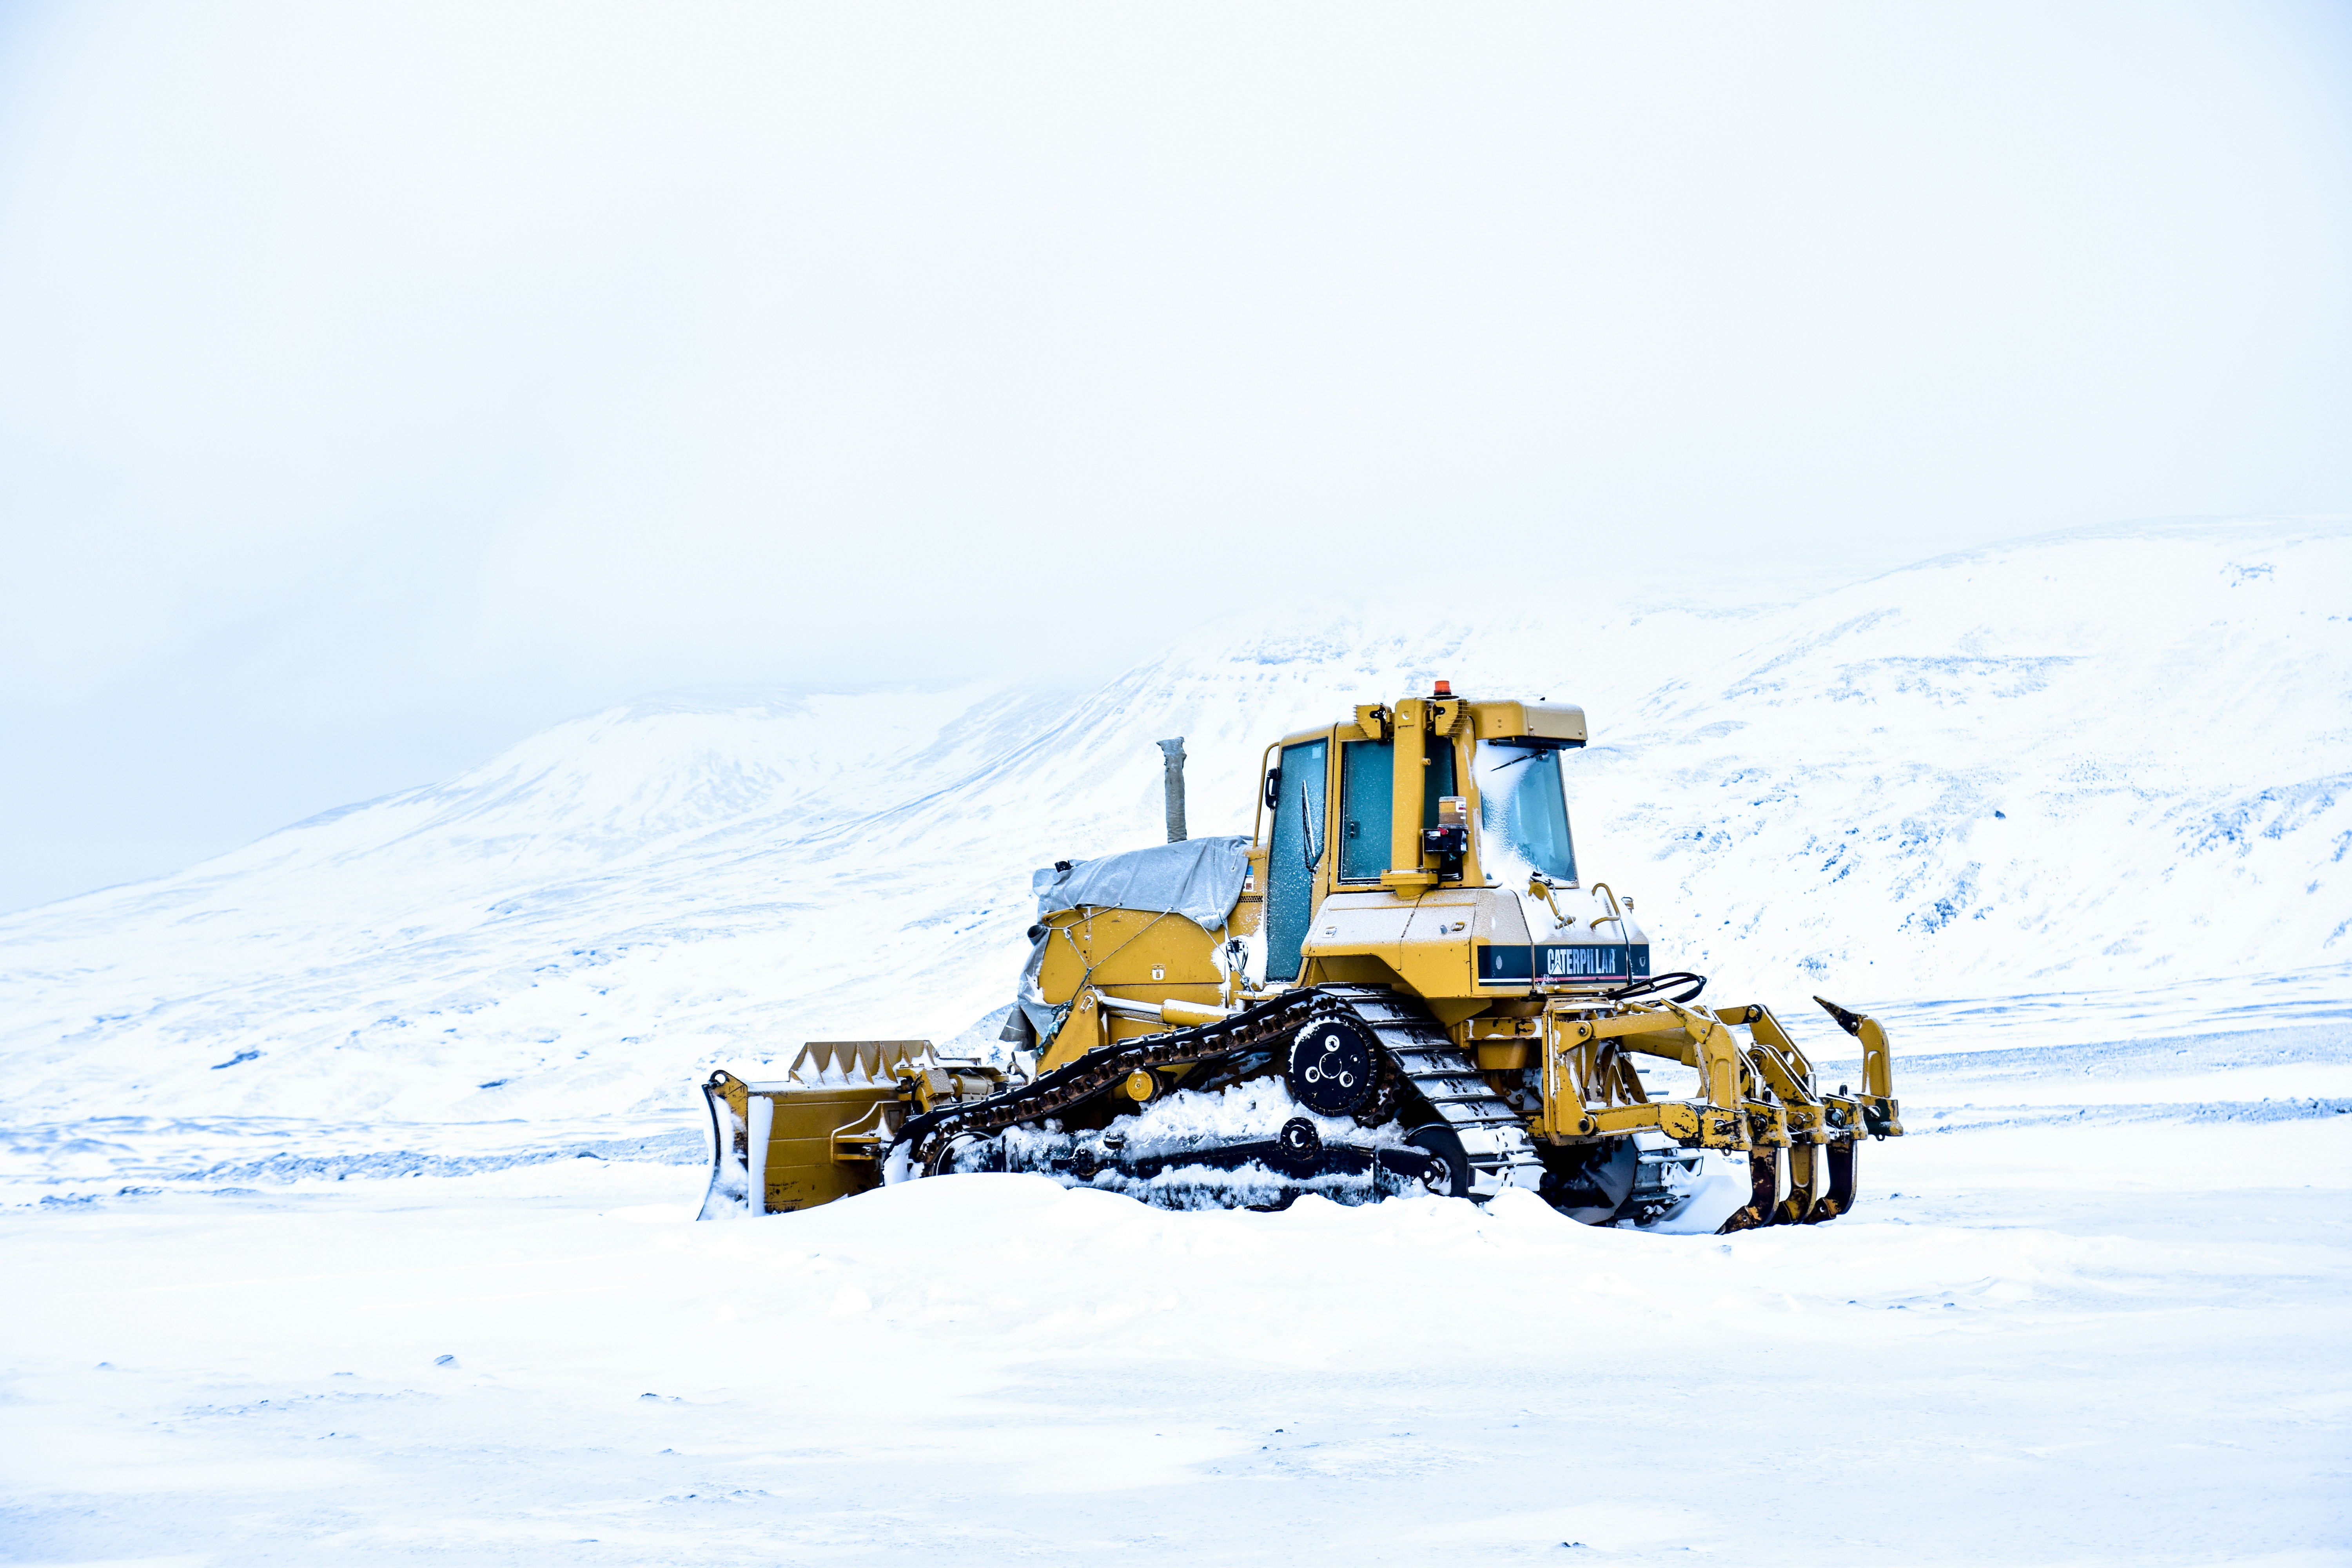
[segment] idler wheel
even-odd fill
[[[1307,1119],[1295,1117],[1285,1122],[1276,1133],[1277,1160],[1293,1173],[1303,1176],[1314,1174],[1323,1154],[1323,1144],[1317,1128]]]
[[[1369,1105],[1375,1090],[1373,1044],[1360,1026],[1347,1018],[1324,1018],[1309,1025],[1293,1040],[1285,1078],[1294,1100],[1312,1111],[1324,1116],[1351,1115]]]
[[[1461,1140],[1452,1128],[1441,1122],[1425,1125],[1408,1133],[1406,1142],[1430,1157],[1431,1168],[1423,1177],[1424,1187],[1433,1196],[1467,1197],[1471,1185],[1471,1165]]]
[[[970,1172],[1003,1170],[1003,1152],[1002,1146],[975,1133],[961,1132],[946,1139],[932,1149],[923,1164],[922,1173],[927,1177]]]

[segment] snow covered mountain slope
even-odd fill
[[[2352,537],[2343,529],[2176,527],[2099,530],[2000,545],[1926,563],[1820,597],[1771,639],[1654,691],[1579,762],[1588,814],[1673,879],[1672,908],[1699,967],[1755,972],[1756,957],[1819,978],[1879,970],[1864,986],[1931,996],[2158,984],[2294,968],[2352,958]]]
[[[181,874],[0,918],[0,1047],[16,1121],[144,1114],[548,1128],[602,1120],[677,1124],[702,1072],[785,1057],[804,1038],[951,1035],[1010,995],[1033,866],[1155,840],[1161,736],[1187,736],[1193,831],[1247,831],[1261,749],[1270,738],[1445,676],[1460,689],[1582,701],[1595,741],[1570,766],[1584,865],[1637,900],[1664,960],[1796,1012],[1813,989],[1927,1030],[1939,1050],[2019,1044],[2038,1028],[2173,1034],[2352,1010],[2352,527],[2337,521],[2137,525],[2010,542],[1780,605],[1675,604],[1675,584],[1589,604],[1572,570],[1538,566],[1502,580],[1476,621],[1273,600],[1248,605],[1090,696],[1007,683],[796,700],[717,697],[644,702],[556,726],[457,780],[327,814]]]

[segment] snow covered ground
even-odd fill
[[[20,1287],[0,1301],[8,1359],[6,1562],[761,1563],[811,1562],[1618,1563],[2307,1564],[2352,1563],[2352,1031],[2315,1027],[2273,1043],[2299,1079],[2337,1098],[2244,1098],[2275,1070],[2262,1035],[1915,1063],[1911,1138],[1866,1150],[1867,1202],[1834,1225],[1704,1239],[1586,1230],[1525,1198],[1175,1215],[1020,1176],[947,1177],[776,1220],[694,1224],[695,1166],[578,1158],[458,1177],[149,1186],[0,1210],[0,1241]]]
[[[1368,609],[1244,609],[1093,694],[1003,681],[831,697],[722,694],[651,700],[557,726],[459,779],[331,813],[185,872],[0,918],[0,1561],[751,1563],[812,1560],[1684,1561],[1687,1552],[1802,1563],[2352,1563],[2352,526],[2276,521],[2091,530],[1988,548],[1822,592],[1696,595],[1673,583],[1580,599],[1572,576],[1526,573],[1475,626]],[[1863,1208],[1831,1226],[1714,1239],[1591,1233],[1526,1202],[1176,1216],[1018,1177],[957,1177],[777,1220],[690,1225],[706,1157],[695,1082],[715,1064],[754,1073],[811,1038],[956,1034],[1010,997],[1032,866],[1156,838],[1160,736],[1188,736],[1194,831],[1245,830],[1260,749],[1269,738],[1445,676],[1460,689],[1582,701],[1596,739],[1573,769],[1580,858],[1639,902],[1663,964],[1714,973],[1719,995],[1767,999],[1825,1058],[1847,1044],[1803,1000],[1815,990],[1891,1021],[1910,1138],[1866,1151]]]

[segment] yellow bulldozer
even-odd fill
[[[1037,871],[1038,923],[998,1048],[971,1058],[948,1057],[920,1040],[809,1043],[781,1081],[750,1082],[719,1070],[705,1086],[714,1128],[714,1171],[704,1217],[801,1209],[893,1183],[961,1173],[1027,1172],[1171,1207],[1282,1207],[1308,1193],[1349,1205],[1418,1194],[1484,1200],[1517,1186],[1583,1222],[1693,1233],[1827,1221],[1853,1207],[1860,1141],[1902,1132],[1885,1030],[1872,1019],[1815,998],[1861,1047],[1859,1083],[1828,1090],[1792,1036],[1762,1003],[1701,1005],[1704,977],[1656,972],[1631,898],[1580,878],[1559,759],[1588,738],[1577,707],[1455,697],[1441,680],[1431,696],[1358,706],[1349,719],[1285,737],[1265,748],[1251,837],[1189,838],[1184,829],[1181,741],[1166,742],[1169,843]]]

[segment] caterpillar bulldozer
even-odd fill
[[[1350,718],[1284,737],[1265,747],[1251,837],[1190,838],[1184,831],[1181,741],[1166,742],[1169,843],[1036,872],[1039,921],[998,1050],[959,1058],[919,1040],[809,1043],[778,1082],[709,1078],[715,1164],[704,1217],[793,1211],[893,1183],[956,1173],[1024,1171],[1171,1207],[1281,1207],[1309,1193],[1350,1205],[1423,1194],[1484,1201],[1516,1186],[1586,1223],[1698,1233],[1831,1220],[1853,1206],[1861,1141],[1902,1133],[1885,1032],[1876,1021],[1816,998],[1860,1047],[1858,1082],[1828,1089],[1796,1038],[1761,1002],[1701,1003],[1704,976],[1656,972],[1631,897],[1580,878],[1559,763],[1588,739],[1576,706],[1455,697],[1442,680],[1432,695],[1358,706]]]

